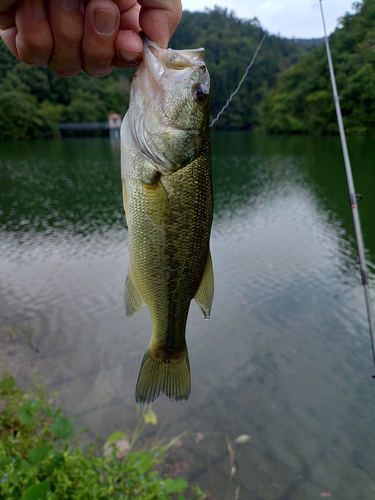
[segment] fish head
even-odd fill
[[[204,60],[204,49],[184,50],[162,49],[144,36],[144,55],[140,66],[133,78],[131,90],[130,106],[128,111],[130,120],[129,127],[137,150],[155,164],[163,174],[167,174],[185,166],[197,157],[202,149],[208,143],[207,138],[209,131],[209,100],[210,78]]]

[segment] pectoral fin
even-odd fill
[[[131,318],[145,303],[142,298],[135,284],[132,279],[129,270],[128,272],[125,284],[125,309],[127,318]]]
[[[144,213],[150,220],[159,225],[165,223],[165,217],[168,217],[170,210],[168,194],[163,184],[160,172],[153,168],[151,168],[142,170],[142,174],[143,194],[146,201],[144,209]]]
[[[213,299],[214,291],[214,278],[212,262],[210,251],[209,250],[201,283],[194,297],[195,300],[201,309],[204,315],[205,319],[209,319]]]

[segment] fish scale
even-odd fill
[[[141,366],[136,388],[136,400],[140,403],[149,403],[164,392],[171,400],[186,400],[190,393],[190,370],[185,335],[186,323],[191,300],[195,298],[205,317],[209,317],[213,296],[213,273],[209,245],[213,207],[209,129],[209,76],[203,61],[203,49],[180,51],[162,49],[145,37],[143,61],[132,82],[129,109],[124,119],[121,131],[122,173],[124,205],[129,232],[129,266],[125,290],[126,315],[131,318],[145,303],[149,307],[152,323],[152,336]]]

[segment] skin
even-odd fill
[[[62,77],[76,76],[82,69],[88,76],[99,77],[109,74],[114,66],[122,68],[137,66],[141,60],[143,48],[142,40],[138,34],[141,30],[161,47],[166,48],[171,37],[181,18],[182,7],[180,0],[95,0],[0,0],[0,35],[6,45],[13,54],[24,63],[34,67],[48,65],[53,72]]]

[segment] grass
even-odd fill
[[[156,445],[147,450],[135,451],[134,446],[146,425],[155,424],[158,419],[153,411],[143,414],[129,440],[120,430],[108,437],[104,449],[99,440],[85,445],[79,444],[81,435],[75,432],[70,419],[48,399],[42,384],[37,384],[26,393],[18,389],[15,380],[8,372],[4,372],[0,385],[0,494],[0,500],[101,500],[114,499],[167,500],[171,499],[184,500],[203,500],[206,496],[198,486],[190,487],[184,478],[173,479],[161,477],[157,469],[164,461],[171,444],[165,446]]]

